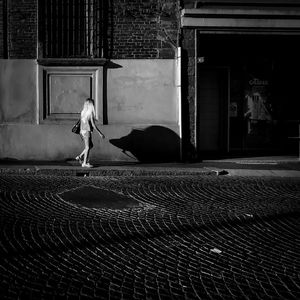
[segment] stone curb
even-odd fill
[[[211,170],[203,169],[200,170],[198,169],[161,169],[162,170],[154,169],[139,168],[123,169],[114,168],[110,169],[78,169],[80,168],[72,169],[40,168],[36,167],[24,168],[0,168],[0,174],[25,175],[37,175],[60,176],[119,176],[163,176],[196,175],[220,175],[216,172]]]

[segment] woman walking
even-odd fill
[[[95,111],[94,100],[90,98],[87,98],[84,103],[81,113],[80,134],[84,143],[84,149],[81,154],[76,157],[76,160],[80,162],[82,166],[82,167],[86,167],[89,168],[93,167],[89,162],[89,157],[90,151],[93,147],[92,138],[92,132],[94,128],[98,133],[99,133],[100,137],[104,139],[106,137],[104,135],[98,128],[95,124]]]

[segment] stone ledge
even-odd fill
[[[39,65],[50,66],[103,66],[108,63],[108,60],[103,58],[104,59],[96,59],[82,58],[62,59],[46,58],[44,59],[38,59],[37,61]]]

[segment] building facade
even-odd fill
[[[180,156],[179,91],[178,81],[179,65],[177,57],[178,37],[180,27],[179,2],[170,0],[152,1],[138,1],[54,0],[41,1],[33,0],[0,0],[1,14],[0,59],[0,158],[39,160],[62,160],[75,157],[83,149],[80,137],[72,134],[71,129],[78,118],[84,101],[88,96],[95,99],[97,122],[107,139],[101,141],[95,137],[91,160],[130,160],[153,161],[178,160]]]
[[[71,128],[78,118],[84,100],[88,97],[95,98],[97,121],[107,138],[100,142],[95,135],[92,159],[100,160],[168,161],[217,157],[221,155],[297,154],[297,141],[288,137],[299,136],[300,102],[297,89],[299,78],[297,74],[299,61],[300,15],[300,4],[298,0],[186,0],[182,1],[166,0],[123,0],[107,1],[85,0],[22,0],[0,0],[0,158],[35,160],[62,160],[75,157],[82,149],[81,138],[71,133]]]
[[[183,38],[182,43],[182,56],[185,61],[186,70],[183,76],[186,89],[182,98],[183,108],[188,116],[186,124],[186,131],[194,147],[197,157],[216,157],[222,155],[256,155],[285,154],[298,155],[298,140],[293,138],[299,136],[300,102],[298,91],[300,79],[296,71],[299,67],[300,2],[296,0],[247,0],[243,1],[233,0],[208,0],[206,1],[185,1],[185,6],[182,12],[181,25]]]

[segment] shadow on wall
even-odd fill
[[[180,139],[178,135],[173,131],[168,128],[161,126],[151,126],[144,129],[134,129],[126,136],[122,137],[118,139],[111,139],[109,140],[111,144],[121,149],[126,154],[136,159],[141,162],[165,162],[180,161]]]

